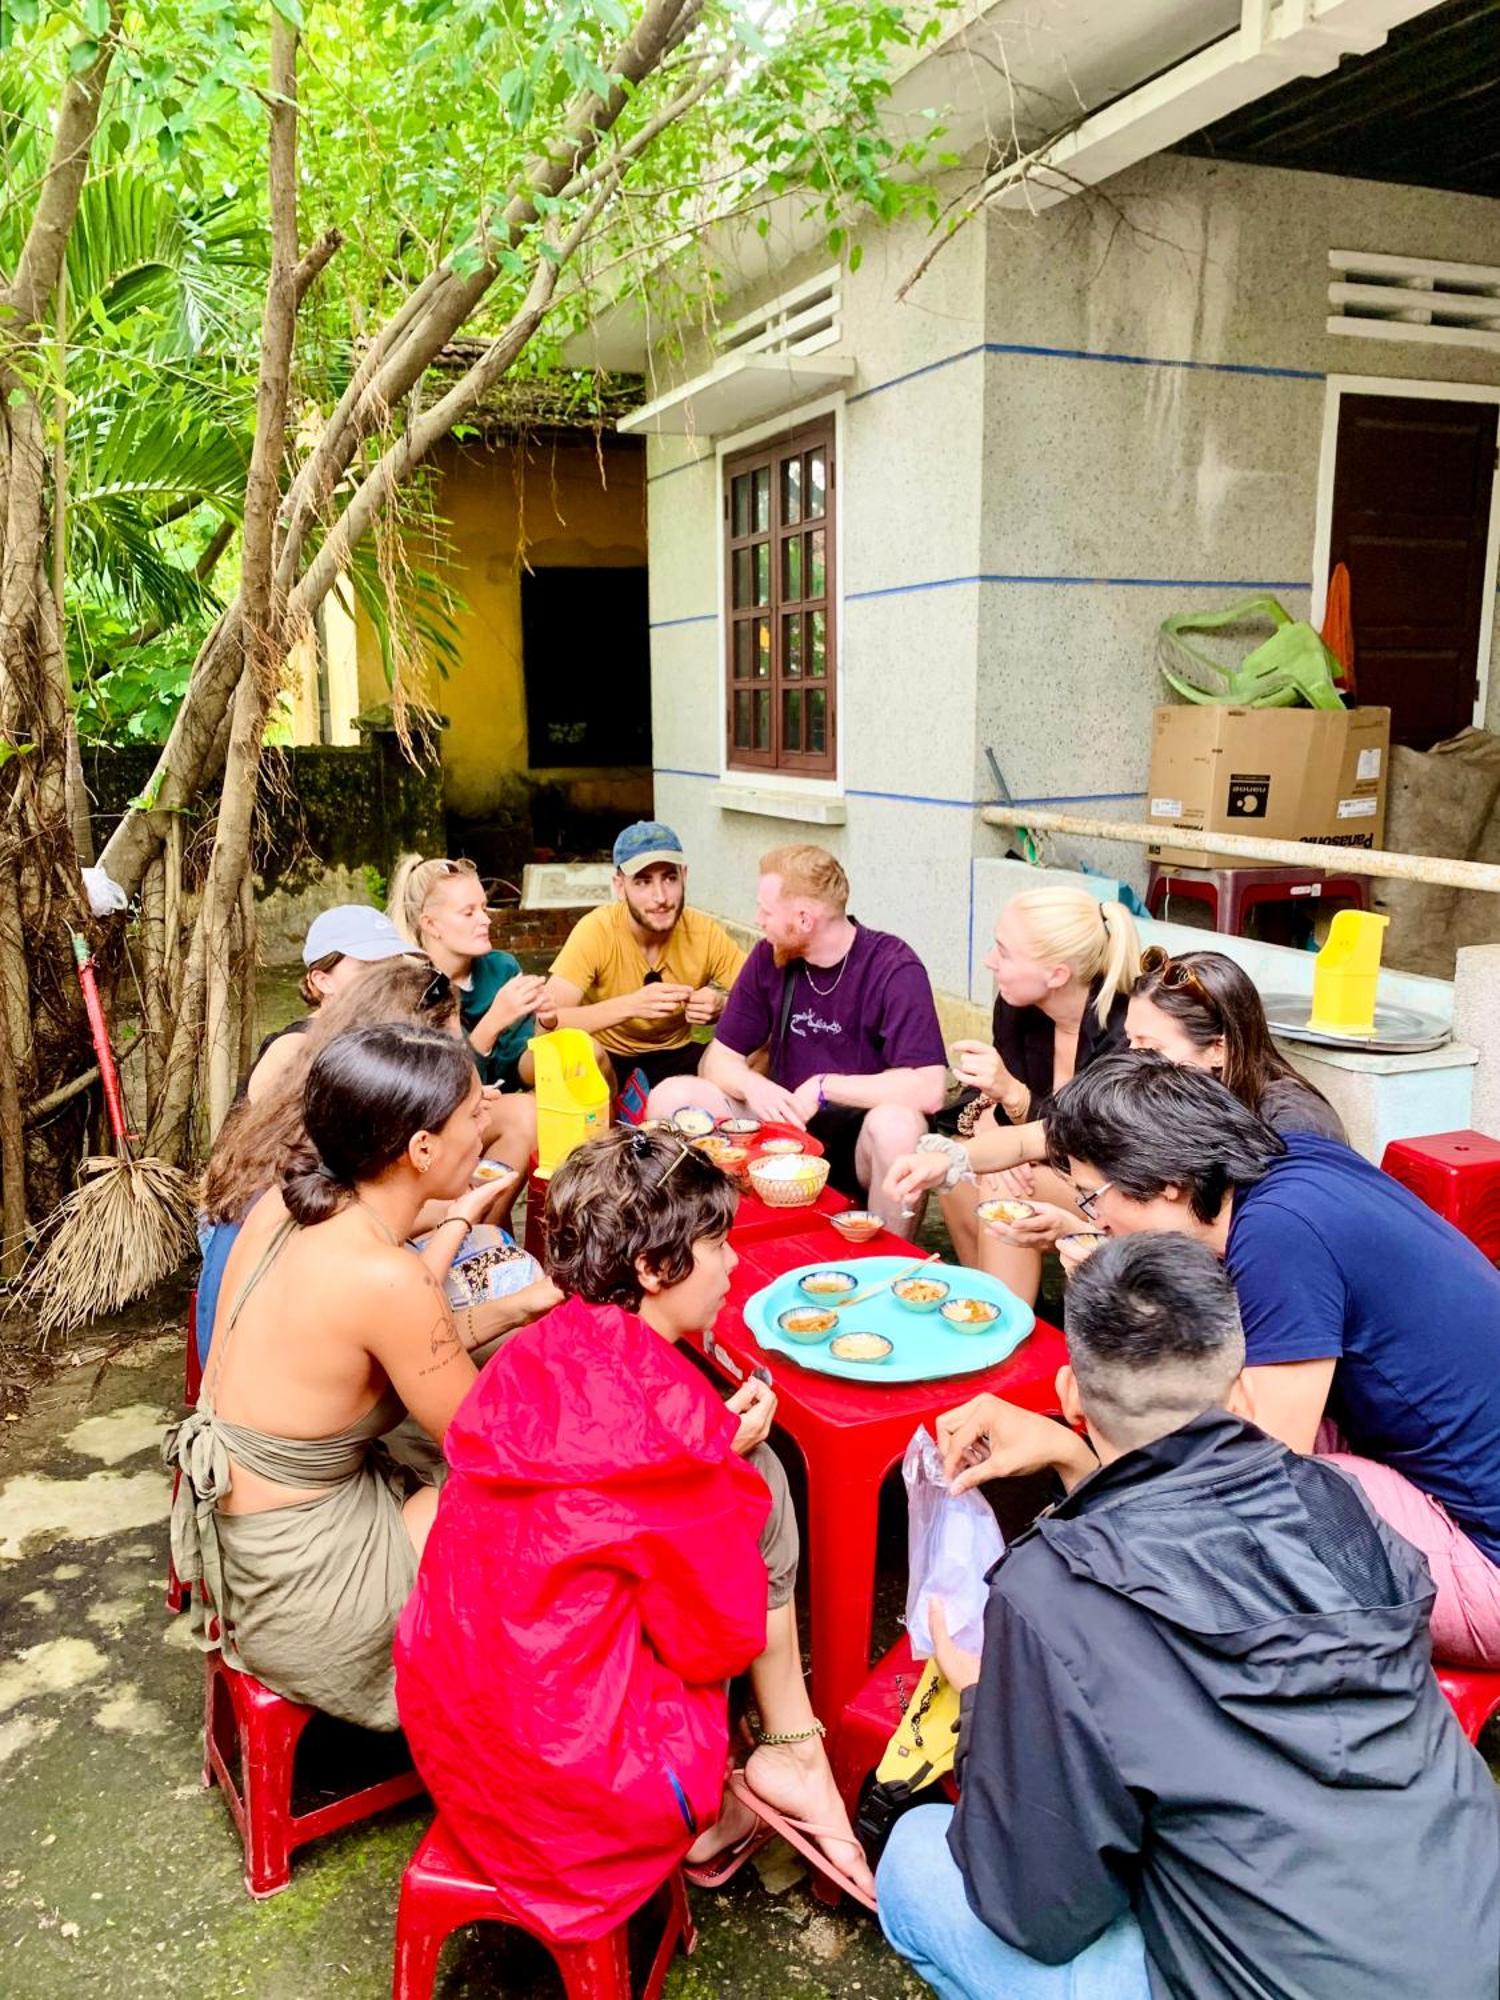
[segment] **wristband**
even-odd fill
[[[829,1076],[825,1073],[817,1078],[818,1088],[817,1107],[820,1112],[827,1108],[830,1101],[826,1093],[826,1086]]]
[[[470,1226],[469,1219],[461,1212],[453,1211],[443,1217],[434,1228],[439,1229],[453,1222],[462,1223],[466,1233]]]

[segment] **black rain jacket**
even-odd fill
[[[1016,1542],[991,1573],[981,1679],[965,1696],[958,1805],[949,1839],[973,1910],[997,1935],[1045,1964],[1066,1963],[1130,1908],[1143,1928],[1154,2000],[1496,2000],[1500,1987],[1500,1809],[1488,1768],[1463,1736],[1431,1673],[1427,1619],[1434,1592],[1422,1556],[1376,1520],[1356,1487],[1329,1464],[1297,1455],[1224,1411],[1215,1411],[1099,1470]]]

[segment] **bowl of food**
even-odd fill
[[[825,1339],[837,1324],[837,1314],[826,1307],[804,1306],[790,1309],[778,1315],[777,1326],[784,1338],[799,1344],[815,1344]]]
[[[748,1151],[742,1146],[725,1145],[711,1152],[707,1155],[718,1168],[743,1188],[748,1184]]]
[[[805,1151],[804,1143],[800,1140],[788,1137],[776,1137],[762,1142],[760,1150],[763,1157],[785,1157],[803,1155]]]
[[[852,1272],[831,1268],[811,1272],[800,1280],[799,1288],[806,1297],[815,1301],[836,1304],[852,1296],[858,1290],[858,1280]]]
[[[712,1132],[690,1140],[693,1147],[711,1158],[715,1158],[725,1152],[736,1150],[743,1152],[744,1148],[736,1148],[733,1141],[719,1132]]]
[[[830,1344],[830,1353],[842,1361],[878,1365],[888,1360],[893,1352],[893,1342],[886,1337],[875,1333],[851,1331],[838,1335]]]
[[[892,1288],[893,1295],[901,1306],[910,1311],[926,1313],[936,1311],[949,1296],[951,1288],[947,1282],[922,1276],[913,1276],[896,1283]]]
[[[1107,1238],[1104,1231],[1084,1230],[1072,1232],[1058,1238],[1056,1246],[1060,1251],[1065,1250],[1073,1254],[1075,1258],[1089,1255]]]
[[[720,1119],[717,1130],[738,1142],[742,1143],[756,1136],[761,1131],[761,1121],[745,1115]]]
[[[962,1296],[945,1300],[939,1307],[941,1317],[958,1331],[972,1333],[987,1331],[1000,1317],[1000,1308],[992,1302],[972,1296]]]
[[[503,1161],[481,1157],[471,1176],[471,1185],[475,1186],[507,1181],[516,1178],[515,1170]]]
[[[987,1224],[992,1223],[1011,1224],[1025,1220],[1037,1214],[1035,1206],[1027,1201],[1007,1199],[996,1199],[980,1203],[976,1212],[980,1221]]]
[[[673,1129],[681,1135],[690,1139],[700,1139],[713,1133],[715,1126],[715,1118],[712,1112],[702,1107],[688,1105],[676,1113],[671,1122]]]
[[[851,1209],[828,1217],[830,1223],[846,1241],[855,1244],[862,1244],[871,1240],[878,1234],[883,1226],[879,1217],[870,1211]]]
[[[807,1206],[816,1202],[828,1180],[829,1161],[800,1156],[751,1160],[748,1171],[753,1192],[769,1206],[785,1208]]]

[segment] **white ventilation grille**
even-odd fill
[[[1500,353],[1500,268],[1346,251],[1329,251],[1330,268],[1328,332],[1364,338],[1454,346]]]
[[[836,343],[841,335],[839,273],[837,266],[795,287],[725,328],[715,343],[720,356],[772,355],[777,354],[812,355]]]

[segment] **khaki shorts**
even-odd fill
[[[777,1610],[789,1602],[794,1591],[800,1555],[799,1531],[784,1469],[773,1450],[767,1444],[760,1444],[747,1455],[747,1461],[763,1478],[771,1494],[772,1507],[760,1539],[760,1549],[767,1568],[769,1609]]]

